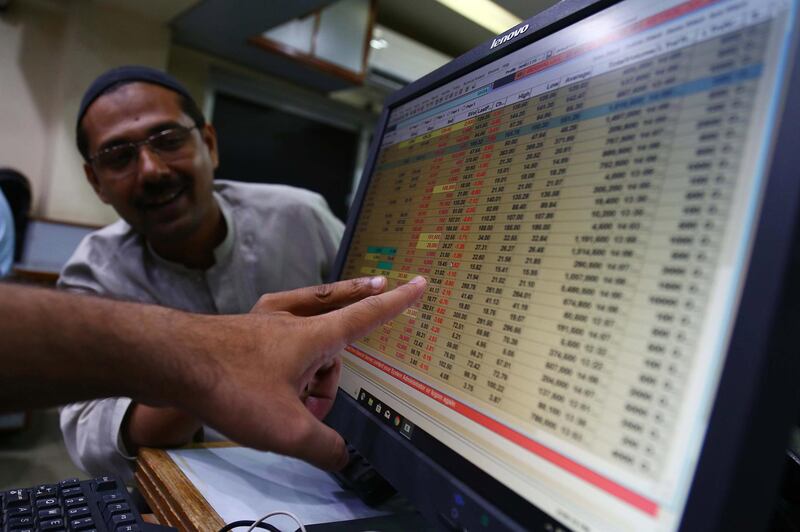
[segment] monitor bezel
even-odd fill
[[[777,116],[778,131],[775,137],[752,249],[726,359],[684,511],[680,521],[680,530],[755,529],[765,526],[774,502],[789,428],[796,418],[800,387],[792,390],[792,380],[800,369],[800,359],[791,348],[791,333],[800,321],[800,306],[792,303],[800,298],[800,280],[791,279],[792,264],[800,269],[800,233],[800,182],[795,169],[800,168],[800,151],[791,147],[800,145],[800,128],[793,127],[800,119],[800,99],[787,96],[800,93],[800,71],[797,53],[798,24],[796,20],[785,84]],[[391,110],[458,77],[623,0],[566,0],[515,26],[530,25],[526,34],[491,49],[491,39],[390,96],[386,101],[369,152],[331,278],[339,280],[374,167]],[[447,471],[467,487],[476,485],[501,486],[514,499],[512,508],[522,503],[532,508],[530,518],[540,517],[542,511],[439,442],[444,454],[435,462],[460,468],[459,472]],[[358,431],[370,425],[369,433],[376,437],[386,430],[360,405],[340,389],[332,424],[347,438],[356,438],[353,420],[341,421],[356,414],[365,418]],[[381,443],[411,446],[411,454],[422,455],[410,441],[382,433]],[[403,479],[394,478],[375,463],[379,470],[403,492]],[[531,525],[516,511],[512,512],[519,526]],[[753,411],[771,414],[749,416]]]

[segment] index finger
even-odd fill
[[[364,277],[281,292],[273,293],[262,296],[250,312],[265,312],[286,311],[298,316],[311,316],[320,314],[343,307],[372,295],[382,292],[386,285],[386,278],[379,276],[374,277]]]
[[[321,333],[330,340],[336,340],[340,343],[348,344],[364,336],[378,326],[394,318],[417,301],[423,293],[427,283],[424,277],[418,276],[407,283],[388,292],[367,298],[321,317],[323,324]],[[332,339],[330,335],[335,335]]]

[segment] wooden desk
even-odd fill
[[[24,284],[29,284],[40,285],[48,287],[55,287],[57,281],[59,276],[59,272],[41,270],[26,268],[22,266],[15,265],[9,280]]]
[[[213,509],[164,450],[158,449],[141,449],[138,454],[137,469],[134,476],[138,487],[144,498],[160,523],[174,527],[182,531],[203,532],[209,531],[216,532],[225,525],[221,517]],[[202,447],[233,445],[228,443],[219,444],[201,444]]]
[[[257,518],[269,506],[280,505],[281,509],[293,512],[308,523],[330,523],[337,531],[342,522],[373,517],[382,519],[383,526],[374,528],[397,530],[430,530],[418,514],[408,515],[413,510],[403,498],[396,498],[377,509],[366,507],[354,493],[345,491],[325,473],[299,460],[236,446],[227,442],[197,444],[177,453],[174,461],[167,451],[155,449],[143,449],[139,451],[135,480],[143,496],[159,523],[172,526],[182,531],[217,531],[225,525],[223,518],[208,502],[212,501],[228,520],[235,520],[240,515],[249,519]],[[235,490],[236,509],[233,516],[231,509],[218,506],[230,504],[232,494]],[[255,463],[262,465],[258,473]],[[393,527],[384,526],[390,521]],[[192,481],[198,482],[199,489]]]

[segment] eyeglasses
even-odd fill
[[[127,177],[135,170],[139,155],[140,146],[146,145],[154,152],[158,154],[166,163],[183,158],[190,153],[189,141],[191,130],[196,129],[197,125],[189,127],[176,126],[150,136],[140,141],[123,143],[103,150],[88,159],[98,173],[116,179]]]

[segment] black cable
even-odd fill
[[[217,532],[228,532],[236,528],[243,527],[248,527],[253,526],[255,521],[240,520],[242,521],[237,521],[227,524]],[[256,525],[256,527],[262,529],[267,530],[273,532],[282,532],[274,526],[263,522]]]

